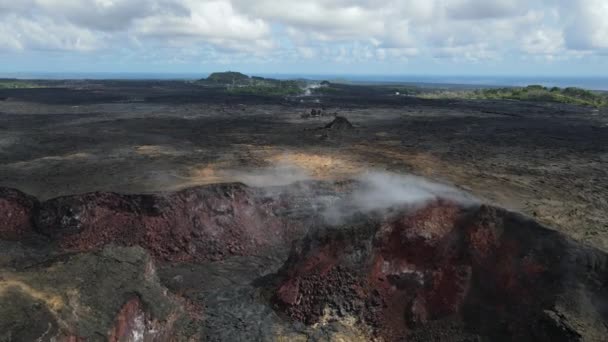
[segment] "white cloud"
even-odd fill
[[[499,54],[485,43],[440,47],[435,50],[434,57],[442,59],[449,59],[453,61],[470,62],[478,62],[486,60],[495,60],[500,58]]]
[[[317,50],[311,47],[303,46],[301,46],[297,48],[297,49],[300,56],[306,59],[311,59],[317,56]]]
[[[205,42],[213,44],[220,49],[252,52],[271,48],[274,46],[270,34],[270,27],[268,23],[260,19],[253,19],[236,12],[232,5],[229,1],[207,1],[183,0],[181,4],[187,7],[189,11],[185,13],[159,13],[135,20],[132,31],[136,36],[151,38],[163,39],[173,44],[182,45]]]
[[[0,42],[4,43],[0,45],[0,49],[5,50],[25,50],[29,49],[40,50],[92,51],[103,46],[104,35],[100,33],[96,33],[89,30],[78,27],[72,24],[66,24],[60,25],[47,18],[26,18],[17,16],[12,14],[3,17],[0,23]]]
[[[264,0],[258,1],[235,1],[238,7],[255,16],[269,20],[274,20],[295,27],[342,37],[351,37],[362,34],[373,35],[381,33],[385,24],[377,19],[382,19],[378,10],[364,7],[365,3],[360,1],[279,1]]]
[[[522,42],[522,50],[528,54],[552,56],[563,50],[564,46],[564,39],[561,31],[548,29],[537,29],[524,36]]]
[[[595,49],[608,50],[608,10],[608,1],[602,0],[572,0],[565,3],[562,15],[565,26],[565,31],[566,43],[569,48],[580,50],[593,50]]]
[[[134,19],[163,11],[168,14],[172,14],[176,12],[187,12],[187,9],[179,6],[179,3],[175,3],[152,0],[153,1],[141,0],[36,0],[34,9],[55,19],[68,22],[91,29],[107,31],[113,31],[127,29],[131,24]]]
[[[186,49],[210,56],[210,49],[222,60],[251,56],[273,60],[279,57],[344,61],[379,60],[437,57],[466,61],[479,61],[498,58],[509,53],[537,56],[573,56],[575,50],[590,54],[608,52],[608,0],[307,0],[66,0],[0,0],[0,50],[71,50],[78,51],[130,49],[135,52],[156,49]]]
[[[525,0],[494,0],[490,1],[484,0],[455,0],[447,2],[447,12],[449,17],[456,19],[469,20],[510,17],[525,14],[529,2]]]

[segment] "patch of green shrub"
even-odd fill
[[[0,89],[16,89],[35,88],[39,88],[40,86],[32,82],[28,81],[13,79],[0,79]]]
[[[465,91],[432,91],[418,95],[424,98],[452,98],[490,100],[508,100],[535,101],[564,103],[596,107],[608,106],[608,96],[604,94],[599,93],[579,88],[571,87],[562,89],[557,87],[549,88],[539,85],[532,85],[525,87],[480,89]]]

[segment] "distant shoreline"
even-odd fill
[[[585,76],[581,77],[569,76],[500,76],[490,75],[486,76],[420,75],[358,75],[338,74],[334,75],[324,74],[291,74],[251,73],[253,75],[279,79],[290,79],[327,80],[337,83],[372,85],[407,85],[434,88],[454,88],[465,89],[511,87],[521,87],[533,84],[542,85],[548,87],[576,87],[599,91],[608,91],[608,77],[597,77]],[[207,77],[210,73],[71,73],[0,73],[0,78],[31,80],[138,80],[191,81]]]

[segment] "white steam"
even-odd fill
[[[385,172],[368,172],[357,177],[358,186],[342,200],[329,207],[323,214],[326,221],[331,224],[339,224],[356,213],[368,214],[374,212],[383,212],[393,208],[414,208],[439,199],[445,199],[466,206],[477,204],[478,200],[473,196],[450,186],[433,182],[420,177],[408,175],[401,175]]]
[[[416,208],[439,199],[449,200],[464,206],[474,205],[480,202],[475,197],[451,186],[430,181],[421,177],[378,171],[371,171],[353,177],[353,184],[344,193],[321,190],[312,183],[305,182],[313,179],[306,170],[288,163],[281,163],[272,168],[240,174],[237,178],[247,185],[255,187],[266,188],[267,194],[272,197],[287,194],[294,198],[299,199],[298,206],[307,207],[311,215],[316,215],[320,217],[327,223],[333,225],[340,225],[355,214],[383,213],[393,209]],[[297,186],[283,187],[281,186],[299,182]]]
[[[432,182],[423,178],[409,175],[399,175],[391,173],[381,172],[369,172],[359,177],[362,186],[352,194],[353,204],[361,210],[366,212],[415,203],[425,202],[441,198],[461,203],[469,203],[473,200],[472,196],[466,194],[459,190],[449,186]]]
[[[303,88],[304,94],[302,95],[307,96],[312,96],[312,91],[315,89],[321,88],[321,85],[317,83],[312,83],[308,84]]]

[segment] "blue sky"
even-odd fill
[[[112,72],[203,73],[216,70],[239,70],[252,73],[492,75],[541,75],[608,76],[608,6],[607,0],[382,0],[284,0],[280,1],[258,0],[0,0],[0,72]]]

